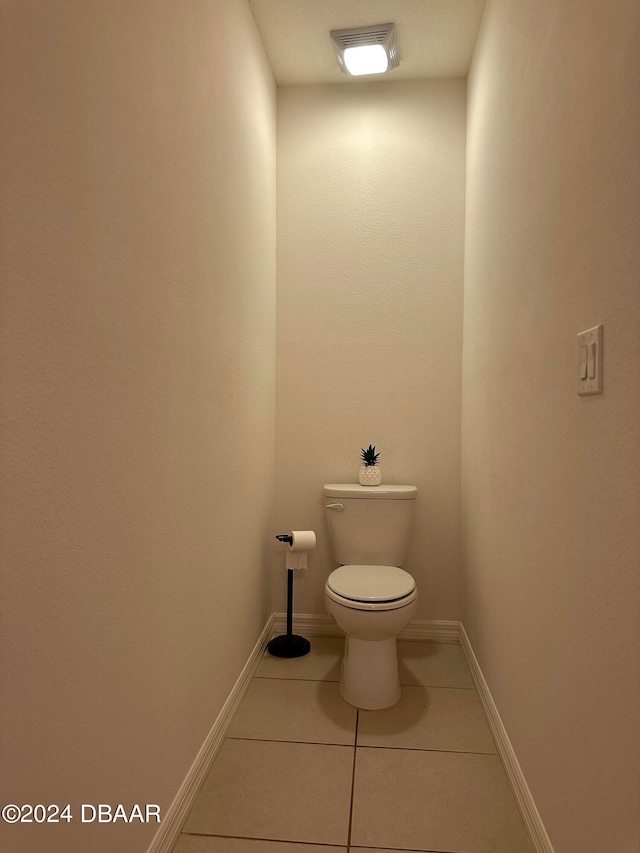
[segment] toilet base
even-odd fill
[[[379,710],[390,707],[400,701],[401,691],[398,669],[397,649],[395,636],[387,639],[377,640],[362,640],[346,635],[340,681],[340,694],[350,704],[366,710]]]

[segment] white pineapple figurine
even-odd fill
[[[368,448],[361,450],[362,465],[359,470],[359,483],[364,486],[378,486],[382,481],[382,473],[378,463],[378,458],[381,452],[376,452],[375,447],[370,444]]]

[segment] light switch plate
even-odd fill
[[[603,324],[597,326],[578,334],[578,365],[577,369],[578,383],[577,395],[589,395],[602,393],[603,351],[602,343],[603,339]],[[590,346],[595,346],[595,377],[582,379],[584,358],[588,355]]]

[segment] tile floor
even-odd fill
[[[352,848],[360,853],[384,853],[395,850],[441,853],[531,853],[526,833],[489,730],[462,651],[459,645],[422,642],[398,642],[403,699],[394,707],[383,711],[356,710],[341,699],[338,688],[343,639],[313,637],[311,654],[298,659],[278,659],[265,654],[228,731],[228,735],[184,825],[172,853],[344,853]]]

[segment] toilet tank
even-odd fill
[[[363,486],[355,484],[325,484],[323,490],[328,530],[335,558],[339,565],[359,564],[403,566],[406,558],[417,491],[417,487],[412,485]]]

